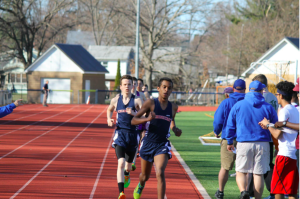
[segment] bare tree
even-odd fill
[[[194,31],[201,32],[200,24],[203,25],[206,16],[209,10],[210,1],[202,0],[159,0],[161,1],[153,0],[141,0],[140,28],[140,46],[145,66],[145,72],[146,82],[151,90],[152,86],[152,76],[154,65],[153,54],[155,49],[157,49],[170,39],[174,38],[175,35],[182,34],[187,34],[188,27],[192,25]],[[126,3],[117,6],[117,11],[125,15],[133,24],[136,20],[136,2],[133,0],[128,0],[131,4]],[[191,25],[189,18],[193,18]],[[132,26],[131,29],[135,30]]]
[[[53,40],[58,34],[66,29],[73,27],[76,24],[69,18],[76,10],[72,6],[75,0],[4,0],[0,0],[0,41],[2,42],[0,51],[7,51],[11,50],[14,54],[13,56],[21,60],[26,69],[32,62],[33,56],[33,50],[34,48],[38,50],[38,55],[39,57],[48,42]]]
[[[122,17],[122,14],[118,13],[114,9],[118,2],[117,0],[80,0],[80,3],[84,6],[85,10],[88,15],[88,23],[91,24],[92,31],[94,36],[94,38],[96,45],[109,45],[115,40],[117,31],[118,31],[121,26],[121,25],[124,20]]]

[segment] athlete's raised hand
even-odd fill
[[[148,121],[150,121],[154,119],[155,119],[156,115],[153,111],[151,111],[148,116]]]
[[[173,127],[173,131],[177,137],[180,137],[182,133],[182,130],[176,127]]]
[[[108,126],[112,127],[114,124],[114,119],[109,119],[107,120]]]
[[[23,104],[21,104],[22,99],[19,99],[14,102],[14,103],[17,108],[19,106]]]

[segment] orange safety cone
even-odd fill
[[[90,97],[89,95],[86,103],[86,104],[90,104]]]

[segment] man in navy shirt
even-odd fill
[[[138,147],[139,135],[137,131],[135,125],[131,125],[131,121],[137,110],[141,108],[142,103],[140,98],[136,98],[131,92],[133,85],[132,76],[128,75],[121,76],[120,85],[121,94],[113,98],[107,110],[107,120],[108,126],[113,126],[114,122],[112,118],[113,111],[116,110],[117,114],[116,128],[112,146],[115,148],[116,155],[118,160],[117,177],[119,192],[119,199],[126,199],[124,192],[124,188],[128,187],[130,183],[130,178],[129,174],[132,169],[132,164],[136,151]]]
[[[43,106],[47,107],[48,106],[47,103],[48,91],[49,93],[48,85],[49,81],[47,80],[43,87],[44,95],[43,102]]]
[[[160,79],[157,90],[159,91],[159,97],[154,99],[148,99],[143,105],[141,109],[133,118],[131,122],[132,125],[137,125],[141,124],[146,123],[146,132],[140,147],[141,167],[141,173],[139,177],[139,183],[135,189],[133,194],[135,199],[139,199],[145,186],[146,181],[149,179],[153,163],[155,163],[156,170],[157,186],[158,199],[163,199],[165,195],[166,187],[165,177],[164,172],[167,165],[169,159],[172,157],[171,152],[171,147],[170,142],[168,139],[170,136],[170,128],[178,137],[181,135],[182,131],[176,127],[174,119],[178,108],[176,104],[171,103],[168,99],[172,91],[173,87],[173,83],[171,79],[165,77]],[[142,118],[145,113],[148,115],[147,118]]]

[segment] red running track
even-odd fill
[[[117,161],[114,150],[111,146],[113,133],[113,129],[107,127],[106,120],[106,106],[102,105],[51,105],[47,108],[40,105],[25,105],[15,109],[13,113],[1,119],[0,121],[0,198],[118,198],[118,190],[116,178],[116,173]],[[182,198],[203,198],[194,185],[175,156],[173,154],[173,158],[169,162],[166,171],[166,176],[167,188],[166,197],[171,199]],[[150,180],[147,183],[142,198],[149,199],[157,198],[155,171],[153,168]],[[134,189],[138,182],[138,176],[140,172],[140,159],[137,159],[137,170],[131,173],[131,185],[125,191],[127,199],[133,198],[132,194]]]

